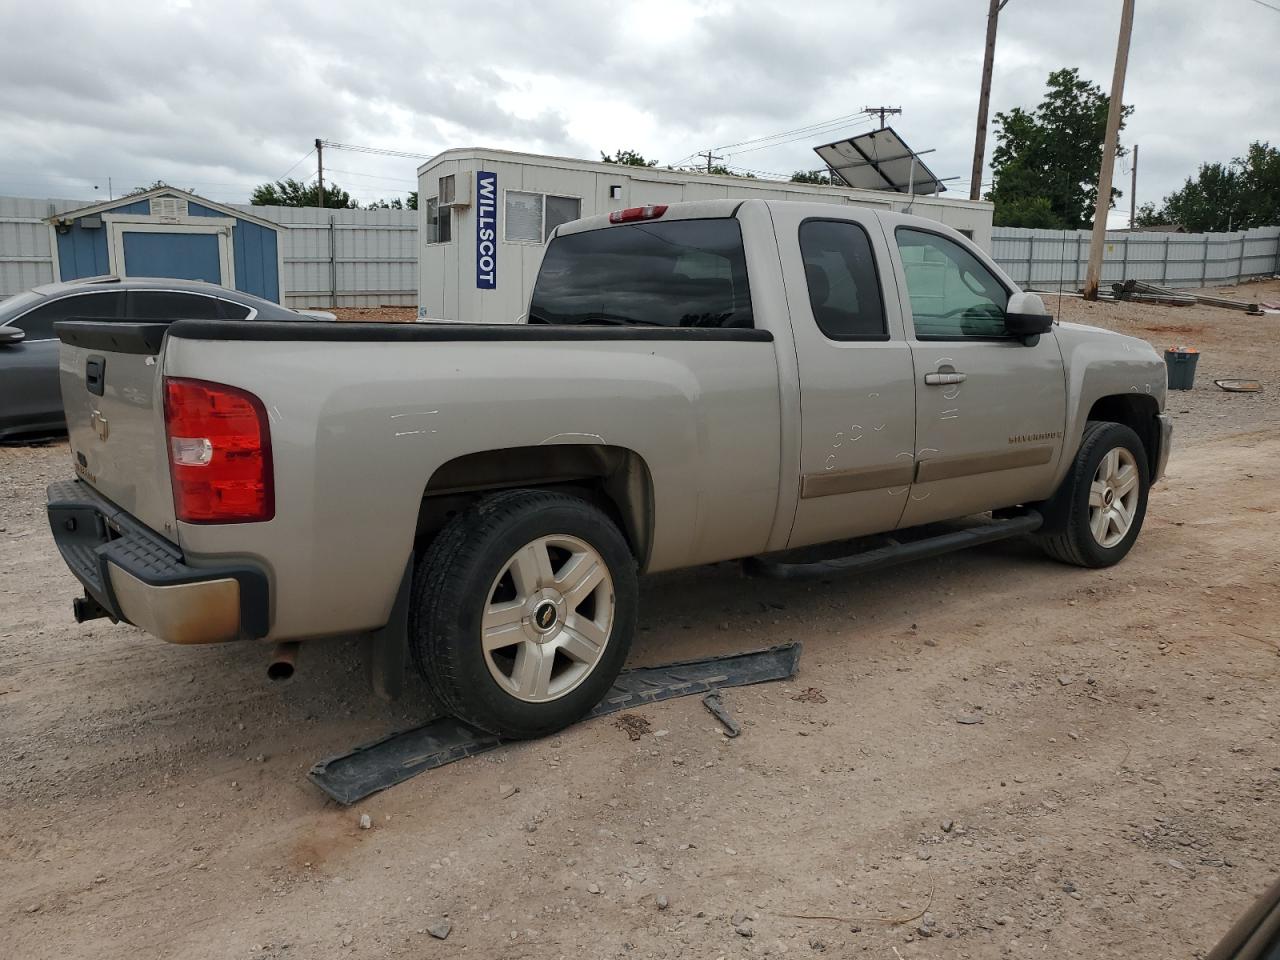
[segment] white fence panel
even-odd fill
[[[325,210],[314,208],[236,206],[290,228],[282,234],[284,270],[282,281],[285,305],[295,307],[367,307],[385,305],[415,306],[418,298],[417,211],[387,210]]]
[[[43,218],[83,205],[80,201],[0,197],[0,299],[35,286],[52,282],[54,278],[49,227]]]
[[[293,307],[416,305],[418,285],[417,211],[345,210],[237,205],[241,209],[290,227],[281,236],[284,271],[280,281],[285,304]],[[1102,286],[1130,278],[1176,287],[1195,287],[1233,282],[1242,278],[1280,274],[1280,227],[1264,227],[1235,233],[1199,234],[1108,232],[1102,271]],[[1083,284],[1090,247],[1089,231],[1061,231],[998,227],[993,230],[992,256],[1020,286],[1044,290],[1077,289]],[[53,279],[50,233],[44,217],[86,204],[82,201],[0,197],[0,299]]]
[[[1263,227],[1241,232],[1209,234],[1185,234],[1158,232],[1107,232],[1100,280],[1103,287],[1129,278],[1173,287],[1199,287],[1234,283],[1241,279],[1280,274],[1280,227]],[[999,227],[993,229],[992,256],[1019,285],[1034,289],[1078,289],[1083,285],[1089,256],[1091,232],[1082,230],[1063,231]]]

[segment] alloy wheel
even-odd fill
[[[541,703],[559,699],[581,684],[600,661],[611,635],[615,607],[614,586],[603,557],[586,541],[567,535],[550,535],[528,543],[510,558],[489,588],[481,625],[481,641],[486,664],[494,680],[510,695],[525,702]]]

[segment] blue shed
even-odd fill
[[[64,281],[109,274],[125,277],[165,277],[208,281],[280,303],[283,256],[280,232],[287,227],[172,187],[161,187],[142,193],[61,213],[49,218],[56,280]]]

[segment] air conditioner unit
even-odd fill
[[[439,205],[443,208],[465,208],[470,206],[472,201],[471,177],[465,176],[459,181],[455,174],[439,177],[438,186]]]

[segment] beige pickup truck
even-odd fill
[[[1145,341],[1053,321],[1037,296],[1021,292],[983,252],[955,231],[928,220],[850,206],[747,200],[633,208],[560,226],[550,241],[522,325],[280,323],[180,320],[170,323],[60,322],[60,374],[76,477],[50,486],[48,513],[60,552],[85,589],[75,615],[127,621],[175,644],[259,639],[283,644],[273,670],[287,674],[296,640],[334,634],[370,633],[382,688],[394,687],[400,652],[407,650],[435,693],[465,721],[507,737],[539,736],[573,721],[597,703],[624,664],[636,625],[637,575],[742,557],[765,576],[831,575],[1015,535],[1034,535],[1054,559],[1095,568],[1119,562],[1139,536],[1150,488],[1170,453],[1165,365]],[[796,548],[849,540],[840,557],[797,560]]]

